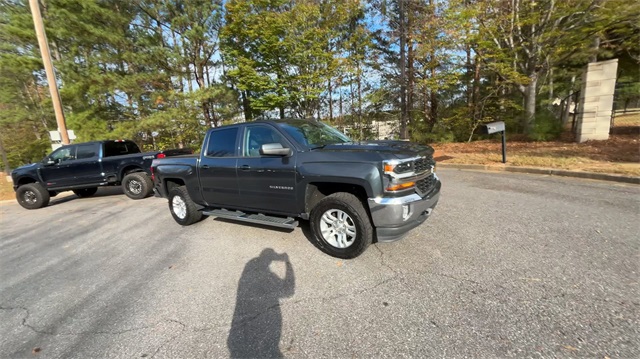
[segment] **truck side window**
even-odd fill
[[[244,157],[260,157],[260,149],[262,145],[272,143],[279,143],[284,147],[288,147],[288,146],[282,135],[272,128],[267,126],[249,126],[245,132],[244,147]]]
[[[232,157],[236,156],[236,140],[238,132],[238,127],[212,131],[210,134],[207,149],[205,155],[209,157]]]
[[[60,148],[52,153],[49,157],[50,160],[52,160],[57,163],[61,162],[75,159],[75,154],[76,146],[70,146],[66,147]]]
[[[104,143],[104,152],[103,157],[107,157],[123,155],[135,153],[140,153],[140,149],[138,147],[134,142],[128,141],[108,141]]]
[[[96,145],[90,144],[88,145],[78,145],[77,148],[76,155],[76,159],[89,159],[94,157],[97,155],[96,150]]]

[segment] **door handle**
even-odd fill
[[[207,169],[211,168],[207,165],[204,165],[200,167],[203,169]]]
[[[250,166],[248,165],[242,165],[241,168],[242,171],[248,171],[250,170]]]

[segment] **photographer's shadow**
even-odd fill
[[[293,296],[295,289],[295,279],[293,269],[286,253],[278,254],[272,249],[268,248],[262,251],[259,256],[250,260],[246,265],[239,281],[234,315],[227,342],[231,358],[279,358],[283,357],[279,347],[282,328],[282,316],[279,299]],[[285,277],[281,278],[270,270],[271,262],[284,262],[285,268]]]

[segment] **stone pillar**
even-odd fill
[[[613,106],[613,100],[617,75],[618,59],[592,63],[588,64],[587,70],[583,75],[578,110],[577,133],[577,141],[580,143],[590,140],[607,140],[609,137],[610,126]]]

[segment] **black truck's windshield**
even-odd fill
[[[334,128],[320,122],[300,120],[298,121],[290,121],[277,123],[279,126],[299,143],[312,149],[331,144],[351,142],[351,140],[345,135]]]

